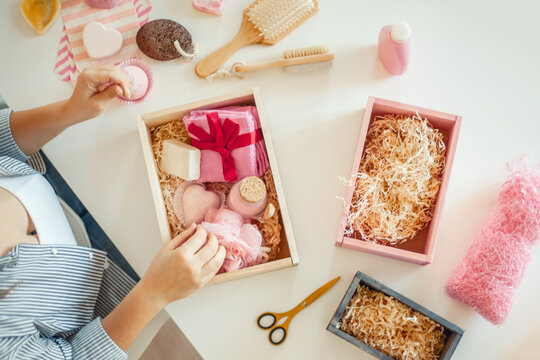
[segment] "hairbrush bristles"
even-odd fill
[[[329,52],[329,49],[327,45],[321,45],[319,46],[314,46],[302,48],[293,49],[284,51],[283,56],[286,59],[302,57],[307,56],[311,56],[316,55],[325,54]]]
[[[280,36],[303,19],[307,17],[317,10],[316,2],[313,0],[260,0],[250,8],[247,14],[248,18],[261,33],[266,40],[273,40]]]

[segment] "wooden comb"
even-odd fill
[[[199,77],[204,78],[218,70],[222,64],[241,48],[253,44],[274,45],[304,22],[318,11],[318,0],[257,0],[244,10],[241,26],[236,36],[228,43],[204,58],[195,66],[195,72]]]

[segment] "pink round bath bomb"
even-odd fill
[[[143,71],[140,67],[132,65],[125,66],[122,70],[128,75],[131,85],[131,96],[128,100],[137,100],[143,97],[146,93],[148,89],[149,84],[149,80],[147,75],[145,71]]]
[[[106,9],[110,9],[119,5],[122,1],[123,0],[85,0],[87,4],[91,7],[96,8]]]

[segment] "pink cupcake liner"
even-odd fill
[[[148,64],[141,59],[136,57],[135,57],[124,60],[116,65],[120,68],[123,68],[129,66],[134,66],[138,67],[145,72],[148,78],[148,87],[146,92],[140,99],[132,100],[119,96],[117,97],[125,103],[130,104],[137,104],[143,101],[147,96],[150,92],[153,86],[153,74]]]

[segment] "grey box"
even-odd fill
[[[337,326],[348,304],[355,293],[357,288],[360,283],[394,298],[404,304],[433,320],[444,327],[448,333],[444,347],[439,358],[441,360],[450,360],[464,333],[463,329],[434,313],[417,303],[370,277],[358,271],[352,281],[348,289],[327,328],[327,330],[374,356],[379,359],[388,360],[393,360],[392,358],[373,348],[347,333],[337,328]]]

